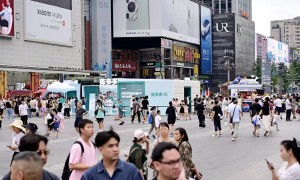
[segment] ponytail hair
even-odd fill
[[[281,142],[281,144],[287,151],[292,150],[293,155],[294,155],[300,165],[300,142],[294,138],[293,138],[292,142],[291,140],[285,140]]]

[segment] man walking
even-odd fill
[[[239,102],[235,99],[234,99],[232,107],[231,105],[229,109],[230,119],[230,124],[231,122],[233,126],[233,130],[232,141],[236,141],[236,140],[238,136],[238,131],[239,125],[241,118],[243,115],[242,111],[241,106],[240,107],[237,103]]]
[[[97,163],[96,158],[96,150],[94,145],[91,141],[90,139],[93,135],[94,134],[93,123],[91,120],[85,119],[80,122],[79,126],[79,130],[80,138],[75,142],[79,142],[78,143],[74,143],[72,147],[70,152],[69,167],[73,170],[70,176],[70,180],[80,180],[83,175],[86,171]],[[84,153],[82,152],[81,147],[82,146],[84,150]]]
[[[28,120],[28,107],[26,103],[25,104],[25,100],[22,100],[22,103],[19,107],[19,111],[20,117],[23,122],[23,125],[28,124],[27,122]]]
[[[291,121],[291,118],[292,104],[290,99],[292,99],[288,96],[286,99],[285,103],[286,109],[286,121]]]
[[[274,98],[276,98],[274,102],[276,108],[275,109],[275,110],[282,120],[282,116],[280,114],[282,110],[282,99],[281,101],[280,97],[275,97],[274,95]]]
[[[178,148],[174,145],[175,144],[164,142],[162,142],[155,146],[153,150],[152,155],[152,159],[154,167],[154,168],[158,173],[158,175],[152,180],[177,180],[183,172],[184,171],[182,162]]]
[[[10,99],[8,99],[6,103],[7,118],[8,119],[10,119],[10,117],[13,121],[13,114],[12,103]]]
[[[195,95],[197,96],[193,99],[194,107],[194,116],[196,113],[196,107],[198,103],[199,99],[198,95]]]
[[[138,122],[140,123],[141,122],[140,117],[139,105],[138,101],[138,97],[136,97],[133,101],[133,111],[132,109],[133,113],[131,123],[133,124],[135,116],[137,115],[138,117]]]
[[[203,104],[203,101],[200,101],[198,98],[198,103],[195,108],[195,110],[197,113],[198,118],[199,122],[199,127],[201,127],[205,128],[206,127],[205,122],[205,116],[204,114],[205,108]]]
[[[120,141],[119,135],[111,129],[108,131],[104,131],[100,132],[96,135],[95,142],[96,146],[101,154],[103,158],[101,161],[91,168],[82,176],[81,180],[99,179],[104,180],[143,180],[142,176],[138,169],[133,164],[122,161],[119,157],[120,151],[119,145]]]
[[[149,112],[149,105],[148,96],[145,96],[144,100],[142,102],[142,109],[143,121],[144,123],[147,119]]]

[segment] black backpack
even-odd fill
[[[65,162],[62,175],[62,180],[69,180],[69,178],[73,170],[70,169],[69,166],[70,153],[69,153]],[[81,156],[82,156],[84,152],[84,149],[83,145],[80,141],[76,141],[72,144],[74,145],[75,144],[79,144],[81,148]],[[94,143],[92,142],[94,146],[95,147],[96,147]]]

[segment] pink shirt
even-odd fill
[[[78,140],[79,141],[83,144],[84,149],[84,153],[82,154],[80,145],[78,144],[73,144],[71,149],[70,154],[69,164],[83,164],[90,165],[95,164],[97,163],[96,154],[96,149],[91,141],[89,145],[84,142],[80,137]],[[80,180],[83,175],[88,169],[84,170],[73,170],[70,177],[70,180]]]

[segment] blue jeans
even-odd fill
[[[5,109],[7,110],[7,117],[8,119],[12,118],[13,120],[13,110],[14,109],[10,108]]]

